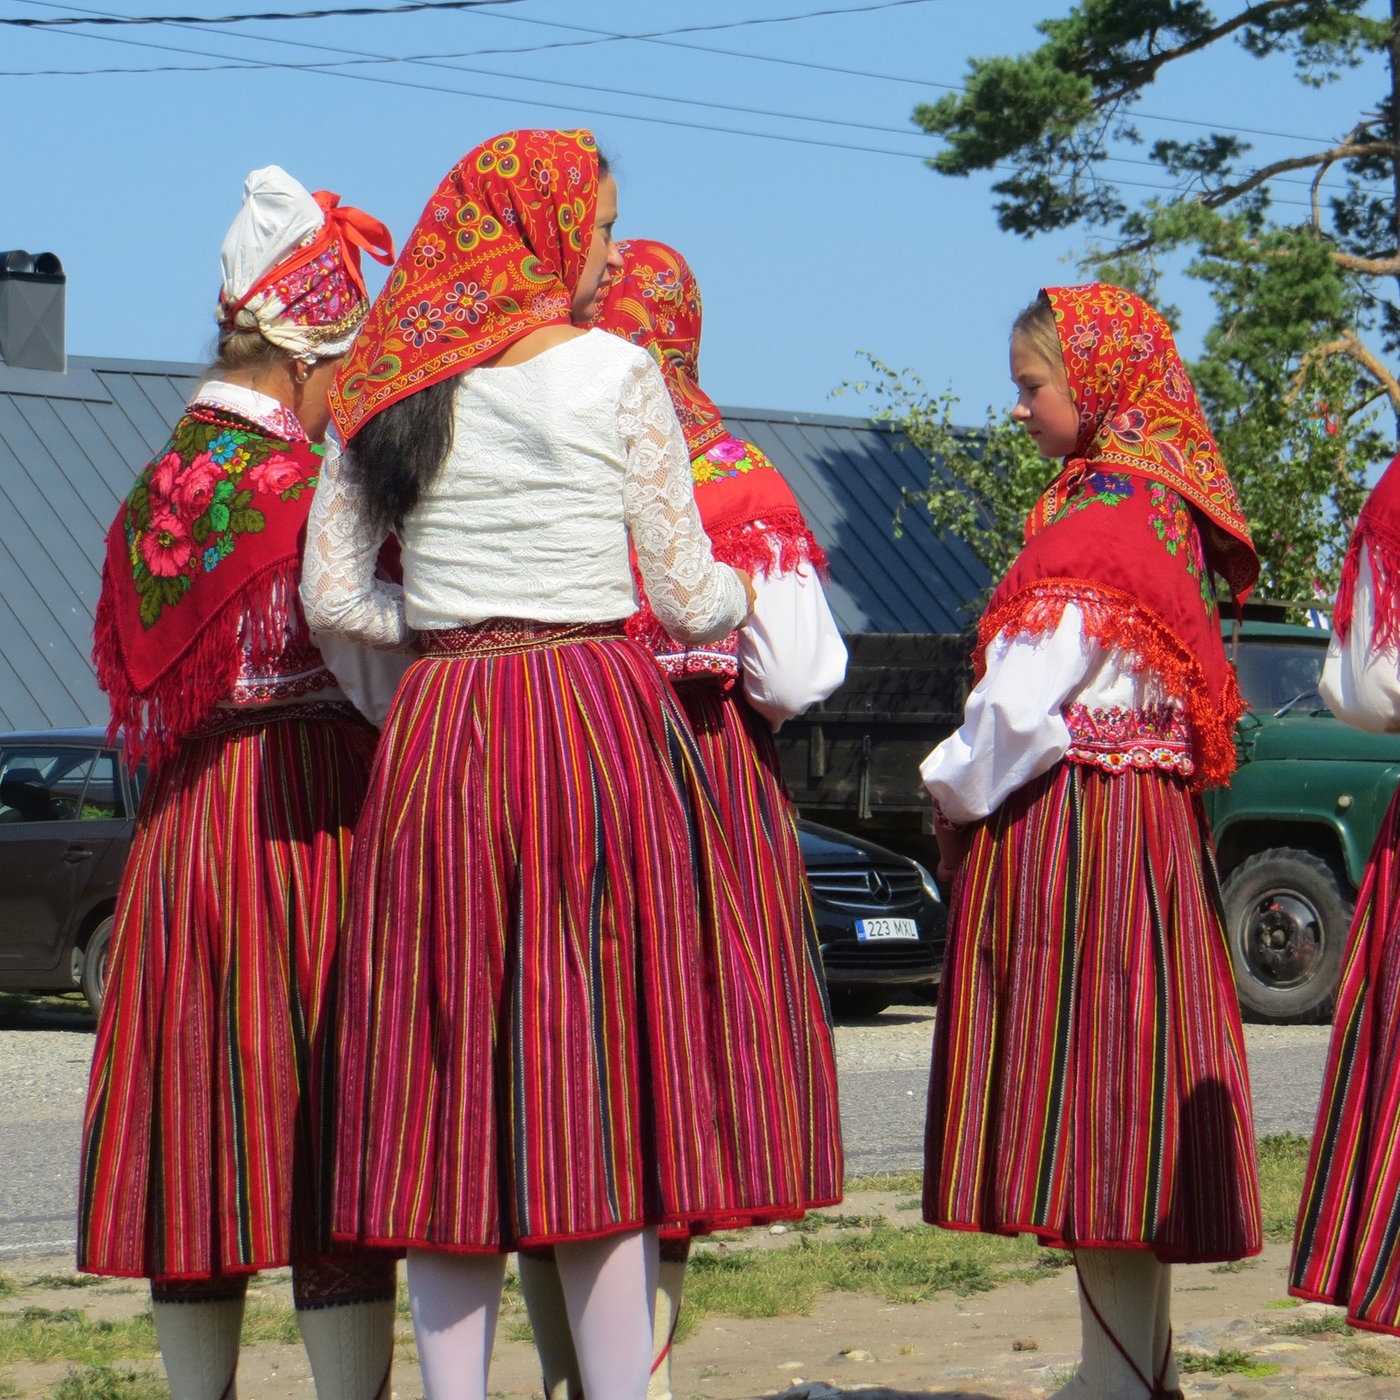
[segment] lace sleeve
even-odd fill
[[[302,569],[301,598],[307,621],[313,631],[344,635],[371,647],[389,650],[402,649],[409,640],[401,587],[374,576],[381,540],[364,526],[355,489],[344,477],[341,455],[328,446],[310,513]]]
[[[685,441],[659,370],[649,361],[628,372],[619,402],[618,426],[625,453],[624,511],[648,599],[660,624],[678,641],[693,645],[719,639],[744,620],[748,605],[744,589],[733,569],[715,562],[694,501],[693,482]]]

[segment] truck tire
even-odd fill
[[[110,915],[95,927],[84,949],[81,973],[81,989],[95,1016],[100,1012],[105,989],[111,937],[114,923],[114,917]]]
[[[1353,905],[1345,879],[1332,863],[1307,850],[1278,848],[1251,855],[1232,870],[1223,887],[1227,937],[1242,1012],[1248,1020],[1279,1024],[1324,1021],[1331,1017]]]

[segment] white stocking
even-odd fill
[[[412,1249],[407,1255],[406,1278],[424,1391],[428,1400],[485,1400],[487,1377],[505,1271],[505,1256],[496,1254],[462,1255]]]
[[[1157,1304],[1153,1351],[1155,1366],[1154,1375],[1161,1371],[1163,1391],[1170,1393],[1180,1391],[1180,1379],[1175,1360],[1172,1336],[1171,1311],[1172,1286],[1170,1265],[1163,1264],[1161,1270],[1157,1292]]]
[[[1154,1363],[1161,1363],[1154,1345],[1157,1324],[1159,1283],[1165,1268],[1149,1250],[1080,1249],[1073,1252],[1079,1278],[1082,1333],[1082,1361],[1077,1375],[1050,1400],[1150,1400],[1154,1393]]]
[[[172,1400],[236,1400],[236,1376],[244,1301],[242,1297],[209,1301],[152,1301],[158,1341]]]
[[[295,1312],[312,1371],[317,1400],[389,1400],[396,1301],[389,1299],[299,1308]]]
[[[546,1400],[579,1400],[583,1393],[569,1325],[567,1310],[554,1254],[536,1255],[522,1253],[517,1257],[521,1287],[542,1370],[543,1387]]]
[[[681,1305],[683,1288],[687,1266],[687,1258],[661,1258],[654,1307],[653,1371],[648,1389],[648,1400],[673,1400],[671,1368],[672,1340]]]
[[[652,1358],[653,1304],[658,1262],[658,1237],[654,1228],[594,1240],[555,1244],[555,1254],[585,1395],[610,1400],[646,1400]]]

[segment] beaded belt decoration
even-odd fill
[[[560,646],[583,640],[608,639],[623,639],[625,634],[622,622],[582,623],[551,623],[509,618],[493,618],[474,625],[420,632],[417,639],[420,652],[426,657],[439,658],[495,656]]]

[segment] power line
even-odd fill
[[[263,12],[214,17],[191,15],[152,16],[78,15],[53,18],[39,18],[0,16],[0,26],[46,29],[81,25],[110,26],[182,24],[187,25],[226,25],[258,21],[280,21],[348,17],[389,16],[436,10],[459,11],[497,5],[521,3],[521,0],[417,0],[414,2],[385,8],[365,7],[325,9],[299,12]]]
[[[942,0],[885,0],[873,5],[838,7],[796,15],[749,19],[631,35],[515,15],[495,14],[492,18],[559,28],[589,35],[589,39],[515,48],[473,50],[471,54],[388,56],[294,40],[273,39],[269,41],[349,56],[333,64],[323,62],[303,64],[262,59],[238,59],[207,65],[157,65],[79,70],[18,70],[0,73],[0,77],[129,75],[174,72],[252,71],[264,69],[318,73],[429,91],[441,91],[493,101],[506,100],[495,94],[480,94],[347,72],[350,67],[403,63],[460,72],[594,92],[608,92],[642,101],[661,101],[760,116],[890,134],[916,136],[922,134],[894,127],[685,98],[554,79],[529,77],[443,61],[447,58],[524,55],[549,50],[632,40],[722,55],[889,81],[918,84],[921,80],[694,44],[673,39],[675,35],[770,24],[786,24],[806,19],[905,7],[913,4],[938,3]],[[840,143],[824,143],[813,139],[689,123],[622,112],[592,109],[587,114],[642,121],[649,121],[700,130],[801,143],[875,154],[908,155],[912,153]],[[138,40],[122,40],[110,35],[79,35],[107,42],[118,42],[137,47],[223,59],[225,55]],[[409,4],[400,10],[480,8],[491,3],[516,3],[516,0],[443,0],[439,3]],[[1277,133],[1167,117],[1150,118],[1211,129],[1313,141],[1291,133]],[[141,21],[183,28],[222,21],[163,17]],[[89,11],[86,17],[93,22],[127,22],[127,18]],[[48,0],[24,0],[44,8],[72,10],[80,8]],[[389,14],[395,10],[317,11],[322,16],[358,13]],[[1155,162],[1127,157],[1109,157],[1119,163],[1153,166]],[[536,105],[574,112],[578,108],[535,100]],[[925,82],[921,85],[962,91],[944,84]],[[1278,183],[1302,185],[1310,182],[1282,180]],[[1166,190],[1174,186],[1144,186]],[[82,17],[70,21],[82,24]]]

